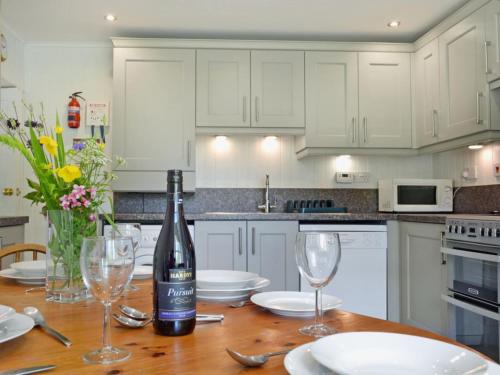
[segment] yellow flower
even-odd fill
[[[99,146],[100,149],[103,150],[105,149],[105,144],[104,143],[100,143]]]
[[[44,145],[46,149],[51,155],[55,155],[57,152],[57,143],[52,137],[46,136],[42,136],[39,138],[40,144]]]
[[[55,133],[57,134],[61,134],[63,132],[63,128],[59,126],[56,126],[55,129]]]
[[[79,167],[75,165],[67,165],[62,168],[61,168],[57,171],[57,175],[63,179],[64,181],[68,183],[73,181],[78,178],[81,177],[81,172]]]
[[[44,165],[44,168],[48,170],[48,169],[52,169],[53,166],[52,163],[48,163]]]

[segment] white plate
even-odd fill
[[[296,348],[286,355],[284,361],[284,365],[287,371],[291,375],[334,375],[334,373],[314,360],[310,351],[311,343],[307,343]],[[500,375],[500,367],[498,364],[488,361],[488,368],[484,375]]]
[[[38,260],[34,261],[27,261],[12,263],[9,267],[17,271],[24,276],[33,277],[45,277],[46,273],[46,260]]]
[[[267,309],[273,313],[284,316],[295,317],[307,317],[314,316],[315,312],[315,294],[312,293],[284,291],[282,292],[264,292],[256,294],[251,297],[251,301],[255,304]],[[341,306],[342,302],[339,298],[325,294],[323,294],[322,297],[323,307],[323,311],[331,310]]]
[[[21,274],[15,270],[11,268],[6,268],[8,269],[0,270],[0,277],[3,277],[17,281],[18,283],[30,285],[44,285],[45,283],[45,276],[41,277],[31,277],[25,276]]]
[[[238,295],[230,296],[221,296],[223,297],[217,296],[206,296],[197,294],[196,296],[197,300],[207,301],[218,302],[233,302],[245,300],[248,300],[249,295],[247,294]]]
[[[0,323],[1,323],[11,318],[15,313],[15,309],[12,308],[8,306],[2,305],[0,305]]]
[[[265,278],[259,278],[254,281],[252,281],[251,286],[245,288],[233,289],[226,289],[228,290],[222,289],[218,290],[206,289],[197,289],[197,295],[207,296],[222,297],[227,297],[241,295],[245,294],[248,295],[253,291],[261,289],[266,287],[271,284],[270,280]]]
[[[450,375],[483,374],[487,367],[487,362],[477,354],[467,349],[443,342],[417,336],[380,332],[351,332],[336,334],[319,339],[311,347],[311,354],[315,360],[336,373],[345,374],[368,375],[395,375],[399,374],[412,375]]]
[[[230,289],[245,288],[249,286],[251,282],[260,276],[256,274],[242,271],[220,270],[200,270],[196,272],[196,280],[197,288],[204,289]]]
[[[28,332],[33,328],[34,324],[33,319],[23,314],[15,313],[12,318],[0,324],[0,332],[2,332],[6,329],[5,333],[0,333],[0,343],[8,341],[23,335]]]
[[[151,266],[137,265],[134,267],[133,278],[134,279],[147,279],[152,277],[153,273],[153,267]]]

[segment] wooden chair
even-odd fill
[[[21,243],[19,244],[15,244],[7,246],[0,248],[0,269],[2,269],[2,259],[7,256],[14,255],[14,261],[19,263],[22,259],[22,253],[27,252],[32,252],[33,260],[37,260],[38,253],[46,254],[46,247],[42,245],[38,244],[30,243]]]

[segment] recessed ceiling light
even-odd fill
[[[106,20],[110,22],[113,22],[117,20],[117,17],[115,15],[111,14],[107,14],[105,17],[105,21]]]
[[[471,150],[478,150],[483,148],[483,145],[479,144],[472,144],[474,145],[470,145],[467,147]]]
[[[400,26],[401,22],[396,20],[392,20],[394,21],[390,21],[387,25],[388,27],[393,28],[398,28]]]

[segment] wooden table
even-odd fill
[[[235,362],[224,352],[226,347],[248,354],[291,348],[312,341],[312,338],[300,334],[296,331],[310,320],[276,316],[252,304],[239,308],[232,308],[220,304],[198,303],[198,311],[205,313],[223,313],[226,319],[221,323],[198,324],[192,335],[180,337],[166,337],[155,335],[152,326],[136,330],[123,327],[112,321],[112,342],[114,346],[126,348],[132,352],[132,357],[128,361],[107,366],[84,364],[81,358],[84,353],[101,345],[103,308],[98,302],[92,301],[68,305],[46,302],[43,291],[24,293],[27,288],[8,280],[0,280],[0,304],[12,306],[20,313],[27,306],[34,306],[40,309],[49,324],[72,340],[74,345],[67,348],[37,327],[23,336],[0,345],[0,370],[49,364],[53,364],[58,367],[50,373],[73,374],[104,374],[108,375],[129,374],[286,374],[283,364],[283,356],[273,358],[260,369],[245,369]],[[449,342],[453,341],[429,332],[395,323],[341,311],[331,311],[325,317],[326,321],[340,331],[378,331],[404,333],[428,337]],[[120,302],[149,312],[152,304],[151,280],[135,283],[140,287],[139,291],[129,292]]]

